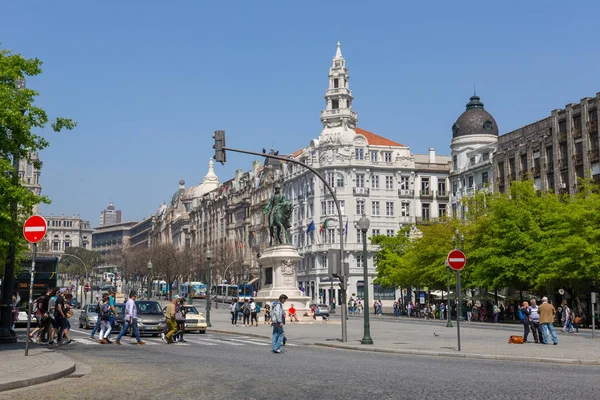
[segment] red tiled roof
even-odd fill
[[[291,154],[292,157],[295,158],[300,155],[303,151],[303,149],[300,149],[296,151]]]
[[[366,138],[369,145],[386,146],[407,147],[403,145],[373,133],[357,127],[355,130],[356,134],[361,134]]]

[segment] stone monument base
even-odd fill
[[[285,294],[288,298],[283,307],[286,313],[286,323],[289,323],[288,310],[293,305],[296,310],[296,314],[301,322],[308,322],[315,321],[310,315],[310,308],[311,298],[304,295],[298,288],[296,276],[296,262],[302,258],[291,244],[282,244],[269,247],[262,253],[259,262],[262,267],[261,278],[262,286],[254,300],[262,306],[263,310],[266,304],[272,305],[274,301],[278,301],[280,295]]]

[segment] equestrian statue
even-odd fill
[[[284,195],[280,193],[281,188],[279,183],[275,183],[274,193],[269,202],[264,209],[263,213],[268,215],[270,238],[270,244],[272,247],[274,236],[279,244],[283,244],[285,239],[285,243],[290,243],[290,240],[288,230],[291,225],[290,221],[293,208],[291,203]]]

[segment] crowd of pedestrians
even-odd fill
[[[54,288],[47,291],[47,293],[37,298],[32,305],[32,313],[37,322],[37,328],[30,333],[29,340],[32,342],[47,345],[69,344],[74,341],[70,336],[69,331],[71,327],[69,319],[72,315],[72,310],[70,304],[73,295],[67,290],[61,292],[58,288]]]

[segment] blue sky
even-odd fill
[[[53,200],[51,205],[42,207],[43,214],[78,214],[98,225],[100,212],[112,199],[127,220],[138,220],[155,212],[161,202],[170,199],[182,178],[189,185],[201,182],[213,153],[212,131],[225,129],[228,146],[258,151],[272,145],[284,154],[305,146],[321,132],[319,117],[336,42],[340,40],[349,71],[360,127],[410,146],[414,153],[423,153],[433,146],[439,154],[449,154],[452,124],[463,111],[476,83],[478,93],[504,133],[547,116],[550,111],[600,91],[597,63],[600,57],[597,29],[598,1],[579,1],[576,8],[563,1],[426,1],[348,1],[182,1],[119,0],[97,1],[65,0],[58,1],[4,0],[0,3],[0,46],[44,61],[44,74],[28,80],[28,86],[40,91],[39,103],[53,116],[69,116],[80,123],[75,131],[62,133],[42,132],[52,145],[41,153],[43,192]],[[229,153],[227,165],[215,167],[221,181],[229,179],[237,168],[249,169],[253,157]]]

